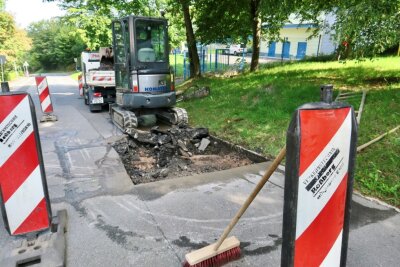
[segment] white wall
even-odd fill
[[[336,49],[337,45],[336,43],[332,38],[331,34],[323,34],[321,39],[320,52],[319,54],[322,55],[328,55],[334,53]]]
[[[320,46],[319,54],[329,54],[333,53],[335,49],[335,45],[331,39],[329,34],[321,34],[321,38],[320,45],[319,42],[319,36],[314,37],[310,39],[306,39],[311,35],[311,31],[308,31],[307,28],[283,28],[280,32],[281,38],[287,38],[287,41],[290,42],[290,57],[295,58],[297,54],[298,42],[307,42],[306,56],[316,56],[318,49],[318,43]],[[261,40],[261,53],[268,53],[269,40]],[[277,42],[276,45],[275,54],[280,57],[282,50],[282,42]]]
[[[328,13],[320,16],[319,19],[327,28],[321,31],[319,35],[310,39],[306,39],[311,35],[313,29],[308,30],[307,28],[282,28],[280,32],[280,37],[282,38],[287,37],[290,44],[290,54],[291,58],[296,58],[297,53],[298,42],[307,42],[306,56],[313,56],[325,54],[325,55],[334,53],[337,46],[332,37],[333,33],[330,28],[335,21],[336,17],[333,13]],[[261,55],[267,56],[268,50],[269,40],[262,40],[260,45],[260,49]],[[282,52],[282,42],[277,42],[275,51],[276,57],[280,57]],[[289,21],[294,25],[300,23],[301,21],[294,13],[289,17]],[[305,23],[312,23],[311,21],[309,22],[302,22]]]

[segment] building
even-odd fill
[[[308,39],[312,33],[316,28],[316,24],[304,22],[303,23],[293,15],[289,17],[289,23],[286,23],[280,31],[280,37],[285,40],[284,42],[280,41],[262,40],[260,44],[260,56],[272,58],[297,59],[302,59],[307,56],[329,55],[335,52],[337,45],[333,39],[333,31],[320,30],[319,34],[312,38]],[[335,19],[334,14],[327,14],[320,17],[328,27],[332,25]],[[263,27],[267,27],[267,25],[263,25]]]

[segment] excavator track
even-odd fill
[[[138,121],[136,116],[135,113],[130,111],[119,108],[117,105],[114,105],[110,106],[110,112],[111,118],[114,124],[122,131],[129,134],[138,127]]]
[[[173,107],[175,108],[171,108],[161,111],[157,112],[157,117],[166,122],[169,124],[180,126],[184,126],[188,125],[188,115],[186,110],[182,108],[181,108]]]

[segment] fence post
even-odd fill
[[[177,63],[177,52],[175,48],[174,50],[174,60],[175,58],[174,67],[174,74],[175,78],[177,75],[177,71],[176,67]]]
[[[209,69],[211,72],[212,66],[212,61],[211,48],[209,50],[209,56],[210,54],[209,59]]]
[[[244,68],[244,59],[245,51],[243,47],[242,59],[241,64],[240,62],[239,69],[242,71]]]
[[[186,80],[186,70],[187,72],[186,67],[186,52],[184,52],[183,67],[184,76],[184,80]]]
[[[203,47],[202,50],[202,63],[203,61],[202,66],[202,73],[206,72],[205,71],[205,51]]]
[[[216,49],[215,52],[215,72],[218,68],[218,49]]]

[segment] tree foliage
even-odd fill
[[[16,27],[13,17],[8,13],[0,10],[0,55],[5,55],[7,60],[6,65],[5,63],[6,72],[13,70],[15,66],[20,66],[25,59],[25,56],[28,50],[30,49],[31,41],[27,36],[25,31]]]
[[[231,1],[203,0],[195,1],[196,15],[196,23],[197,29],[196,34],[200,42],[206,44],[217,42],[222,43],[242,43],[247,41],[247,37],[251,34],[251,25],[249,4],[247,0],[239,0],[234,3]]]
[[[309,19],[319,24],[322,29],[327,26],[317,19],[319,15],[330,12],[335,15],[336,19],[328,30],[333,30],[335,39],[341,44],[345,56],[356,57],[373,56],[382,52],[389,48],[399,44],[400,42],[400,0],[345,0],[328,1],[302,0],[298,13],[305,19]]]
[[[99,47],[110,46],[112,42],[111,29],[111,23],[113,19],[123,17],[132,14],[147,16],[154,16],[158,15],[158,12],[163,6],[164,1],[160,0],[138,0],[134,1],[122,0],[118,1],[108,0],[63,0],[61,3],[61,7],[67,11],[67,14],[64,21],[72,25],[77,28],[81,38],[89,49],[93,50],[97,50]],[[50,2],[53,0],[47,0]]]
[[[201,76],[200,62],[198,53],[197,48],[197,39],[195,35],[193,19],[194,15],[193,8],[194,10],[194,1],[188,0],[168,0],[169,12],[174,16],[181,17],[180,21],[182,21],[185,29],[186,41],[188,49],[189,63],[190,73],[190,77],[193,78]]]
[[[168,20],[169,29],[168,27],[169,36],[170,47],[175,48],[179,47],[183,44],[182,43],[186,41],[186,33],[184,21],[182,12],[178,9],[177,10],[171,7],[172,6],[167,6],[166,10],[166,14],[165,16]]]
[[[88,49],[93,50],[97,50],[99,47],[110,46],[112,42],[111,29],[111,24],[112,20],[109,16],[103,15],[101,13],[94,10],[90,10],[83,8],[75,7],[77,8],[69,8],[67,15],[64,19],[69,24],[77,28],[77,32],[85,44]]]
[[[13,17],[9,13],[2,11],[0,11],[0,45],[4,43],[7,39],[15,33],[16,28]]]
[[[53,69],[62,68],[74,64],[74,58],[79,57],[81,52],[85,49],[85,45],[79,34],[74,27],[61,23],[59,18],[46,21],[41,21],[31,24],[28,29],[28,34],[30,38],[32,38],[33,43],[31,51],[31,57],[32,65],[46,69]]]
[[[336,0],[330,1],[308,0],[239,0],[234,2],[226,0],[73,0],[60,0],[62,7],[67,10],[67,16],[64,21],[77,28],[76,32],[89,49],[94,49],[111,44],[111,21],[115,18],[119,18],[130,14],[146,16],[159,16],[159,11],[166,9],[169,22],[170,42],[172,47],[178,47],[185,39],[189,49],[189,59],[192,77],[200,75],[196,43],[200,42],[206,44],[217,42],[228,43],[245,43],[251,39],[253,48],[251,70],[257,70],[261,39],[280,40],[279,31],[292,13],[296,14],[304,21],[312,21],[319,26],[312,34],[316,34],[325,29],[333,32],[338,43],[345,44],[344,51],[346,55],[358,56],[370,56],[381,52],[388,48],[400,43],[400,0]],[[328,28],[324,21],[320,19],[322,15],[330,12],[336,15],[336,21]]]
[[[280,28],[288,18],[289,14],[293,11],[294,1],[288,0],[284,1],[262,0],[239,0],[234,2],[225,0],[199,0],[195,2],[196,12],[196,25],[198,28],[196,33],[200,41],[204,43],[222,42],[223,43],[247,43],[248,37],[251,36],[253,48],[253,52],[251,66],[252,71],[258,68],[259,50],[262,31],[265,37],[274,38],[278,38]],[[261,27],[262,24],[267,26],[263,29]]]

